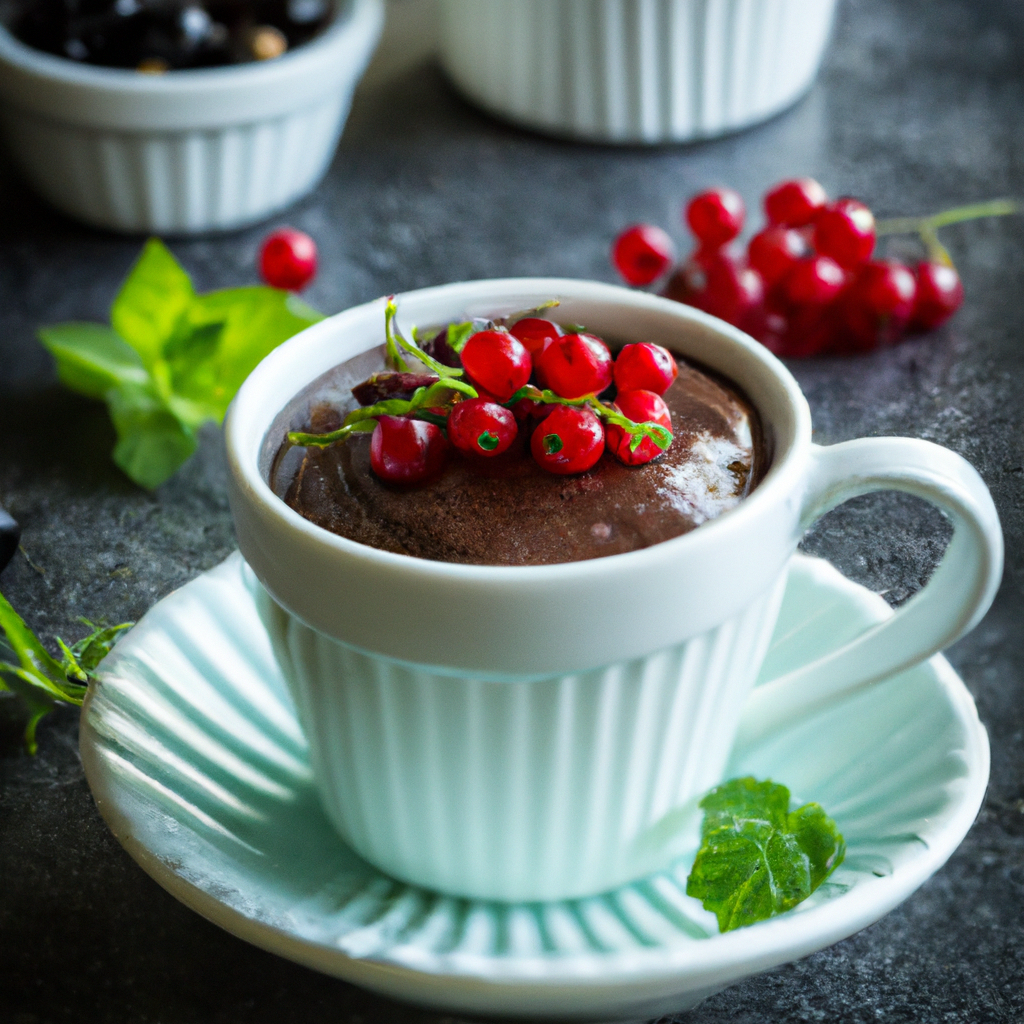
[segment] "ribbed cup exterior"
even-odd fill
[[[271,119],[213,129],[158,132],[118,131],[53,122],[12,108],[1,111],[10,149],[37,191],[60,210],[94,225],[129,232],[190,233],[235,227],[262,219],[306,194],[320,181],[332,157],[351,101],[351,91],[305,109]]]
[[[536,129],[588,140],[624,143],[658,143],[712,137],[762,121],[794,102],[812,84],[825,49],[834,16],[835,0],[442,0],[442,61],[449,76],[469,98],[494,113]]]
[[[687,642],[644,657],[577,674],[527,679],[470,678],[404,664],[355,650],[309,628],[263,595],[261,611],[310,744],[314,778],[326,811],[343,838],[364,858],[393,877],[454,895],[509,901],[554,899],[597,893],[664,867],[695,841],[696,799],[720,779],[734,739],[742,705],[764,657],[781,601],[784,580],[738,615]]]

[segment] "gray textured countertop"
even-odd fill
[[[646,150],[574,146],[518,131],[479,114],[456,97],[428,58],[381,66],[359,93],[339,152],[325,183],[283,219],[317,237],[323,270],[307,299],[328,312],[389,292],[475,277],[549,274],[613,280],[606,249],[617,229],[638,219],[662,223],[680,238],[679,204],[706,184],[731,183],[754,208],[765,186],[795,173],[816,175],[832,193],[862,196],[881,216],[930,212],[965,202],[1024,192],[1024,6],[1014,0],[850,0],[843,4],[834,44],[817,86],[793,110],[747,133],[700,145]],[[992,781],[979,821],[949,863],[896,911],[846,942],[728,989],[677,1019],[688,1022],[1007,1022],[1024,1020],[1024,561],[1022,557],[1024,470],[1024,347],[1020,338],[1024,221],[1008,218],[949,229],[947,241],[966,283],[967,304],[946,329],[865,358],[809,361],[792,366],[810,401],[821,444],[866,434],[907,434],[942,442],[973,461],[991,488],[1007,535],[1007,567],[1000,595],[984,623],[948,653],[975,698],[992,742]],[[13,704],[0,699],[0,1022],[59,1022],[293,1024],[316,1022],[441,1021],[431,1012],[400,1006],[271,956],[223,933],[170,898],[122,852],[95,811],[76,752],[77,713],[66,709],[42,724],[38,757],[21,754]],[[0,176],[0,499],[24,525],[23,550],[2,575],[2,589],[40,634],[76,635],[76,616],[136,619],[158,598],[223,559],[233,548],[219,432],[205,431],[199,453],[174,479],[151,495],[132,487],[108,460],[113,438],[103,407],[63,392],[32,332],[36,325],[66,319],[100,319],[140,243],[84,229],[47,210],[3,164]],[[852,502],[821,521],[805,544],[858,580],[900,601],[925,579],[946,535],[940,518],[913,500],[883,497]],[[201,289],[249,282],[262,229],[172,245]]]

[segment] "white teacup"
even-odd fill
[[[232,505],[240,549],[270,594],[264,612],[310,744],[315,777],[325,808],[343,838],[366,859],[398,878],[453,894],[502,900],[554,899],[599,892],[666,866],[680,850],[679,822],[695,799],[720,779],[746,703],[746,721],[764,728],[925,659],[972,628],[991,604],[1002,569],[1002,537],[991,497],[975,470],[961,456],[922,440],[871,437],[822,448],[811,443],[810,411],[794,379],[777,359],[745,334],[693,309],[652,295],[596,283],[554,278],[469,282],[407,293],[396,300],[404,324],[432,325],[470,316],[498,315],[559,298],[555,317],[620,341],[653,341],[714,370],[738,384],[758,408],[772,457],[768,475],[742,504],[687,535],[635,552],[548,566],[502,567],[441,563],[376,550],[325,531],[295,513],[267,486],[269,467],[287,426],[280,413],[298,392],[336,365],[383,342],[383,300],[345,311],[291,339],[264,360],[239,391],[226,422]],[[890,619],[833,654],[751,692],[774,627],[789,560],[807,526],[828,509],[857,494],[890,489],[914,493],[939,507],[954,522],[954,537],[929,584]]]

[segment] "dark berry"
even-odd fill
[[[521,342],[534,360],[550,342],[561,336],[563,332],[557,324],[542,318],[527,317],[520,320],[510,328],[510,332]]]
[[[409,484],[425,480],[437,474],[444,465],[448,445],[442,430],[433,423],[406,417],[380,416],[372,435],[370,451],[372,469],[379,478],[391,482]]]
[[[613,370],[615,384],[619,392],[643,390],[662,396],[678,375],[678,366],[675,359],[669,351],[663,347],[648,342],[625,345],[616,358]]]
[[[613,375],[613,362],[610,352],[602,340],[591,334],[569,334],[558,339],[545,348],[538,359],[538,374],[546,387],[562,397],[572,399],[602,392],[611,384]]]
[[[448,440],[461,451],[487,457],[497,456],[509,448],[518,434],[518,426],[513,412],[503,406],[480,398],[458,402],[452,409],[448,417],[447,426]]]
[[[260,274],[265,282],[272,287],[289,291],[300,291],[311,282],[317,272],[317,252],[315,243],[309,235],[287,226],[272,233],[262,243],[259,260]]]
[[[779,285],[779,298],[789,310],[797,310],[807,307],[819,308],[834,300],[843,289],[847,281],[847,276],[841,266],[828,256],[821,255],[797,261]]]
[[[529,353],[518,338],[505,330],[485,330],[472,335],[465,344],[461,353],[462,364],[470,378],[499,402],[505,402],[520,388],[528,382],[532,372],[532,361]]]
[[[897,342],[905,331],[913,309],[917,285],[914,275],[906,266],[894,261],[873,260],[862,266],[842,299],[842,315],[844,330],[844,348],[856,351],[865,351]]]
[[[603,426],[595,414],[586,408],[558,405],[535,429],[531,438],[531,451],[536,462],[550,472],[563,475],[583,472],[593,467],[603,454],[605,446],[605,434]]]
[[[764,197],[764,210],[770,224],[791,227],[800,227],[811,223],[827,203],[827,195],[823,187],[813,178],[801,178],[781,182],[772,188]]]
[[[852,269],[867,261],[871,256],[876,241],[875,219],[870,209],[858,200],[843,197],[821,211],[815,219],[813,240],[816,251],[820,254],[831,258],[846,269]]]
[[[963,285],[955,268],[945,263],[924,261],[916,267],[917,291],[909,327],[914,330],[931,330],[944,322],[962,305],[964,294]]]
[[[766,288],[770,290],[781,280],[797,261],[808,256],[810,252],[810,247],[804,234],[798,230],[780,225],[768,227],[751,238],[748,247],[748,264],[760,273]]]
[[[619,392],[614,405],[621,413],[635,423],[653,422],[672,432],[671,414],[663,400],[657,393],[645,389]],[[631,450],[632,436],[622,427],[610,422],[606,427],[606,447],[625,465],[642,465],[663,454],[663,450],[649,437],[644,437],[636,448]]]
[[[613,264],[627,283],[634,286],[642,286],[650,284],[668,270],[675,260],[675,247],[670,237],[659,227],[641,224],[633,226],[622,232],[614,242],[611,256]]]
[[[694,234],[704,248],[717,248],[727,243],[737,236],[743,227],[745,208],[740,194],[730,188],[717,188],[699,194],[692,198],[686,208],[685,214],[686,220]]]

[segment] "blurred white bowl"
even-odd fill
[[[314,188],[328,167],[349,109],[352,93],[379,37],[383,20],[383,0],[353,0],[339,4],[339,15],[320,37],[275,60],[217,68],[175,71],[160,75],[81,64],[26,47],[0,26],[0,121],[8,146],[32,186],[52,204],[72,216],[101,227],[128,232],[192,233],[238,227],[267,217]]]
[[[468,98],[493,113],[535,129],[584,140],[620,143],[665,143],[712,137],[757,123],[784,109],[808,89],[817,73],[830,33],[837,0],[441,0],[441,56],[447,73]]]

